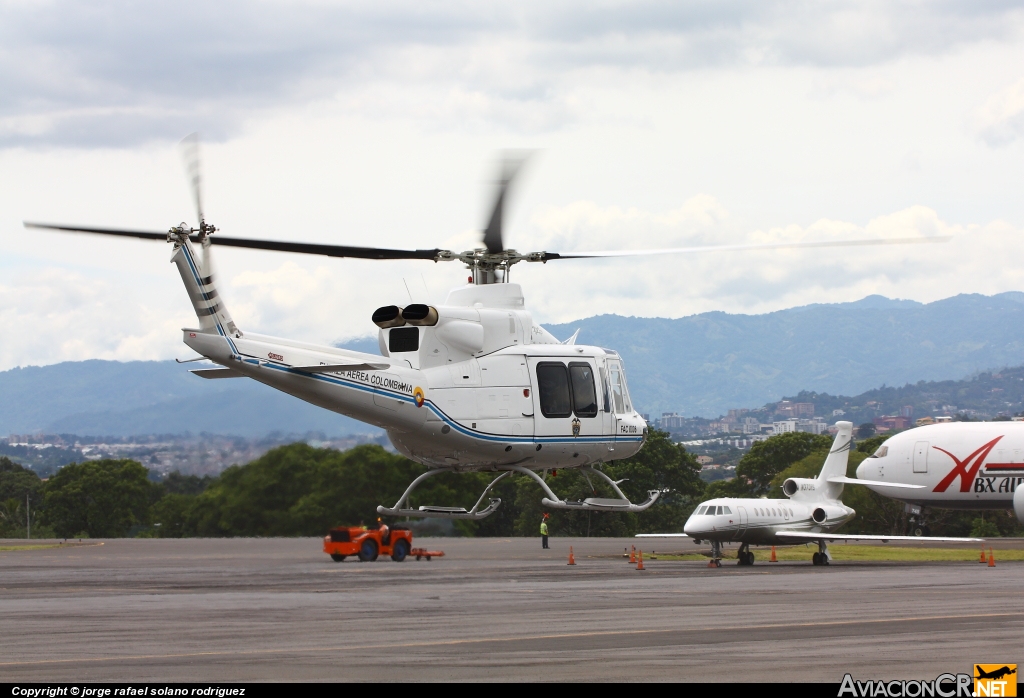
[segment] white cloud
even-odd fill
[[[485,123],[510,124],[529,134],[574,117],[573,87],[602,72],[661,75],[712,68],[771,66],[863,67],[907,57],[947,55],[969,45],[1014,40],[1020,33],[1024,12],[1012,5],[899,2],[807,5],[776,1],[595,3],[528,2],[489,4],[399,2],[383,4],[296,2],[222,2],[128,3],[115,0],[87,4],[59,0],[36,3],[6,3],[0,10],[0,145],[130,146],[152,140],[173,139],[197,129],[218,140],[239,134],[247,120],[270,111],[337,97],[371,111],[392,92],[421,89],[427,97],[407,103],[410,116],[465,110]],[[889,89],[884,82],[853,79],[852,88],[870,93]]]
[[[991,146],[996,147],[1003,146],[1024,135],[1024,79],[1022,79],[992,95],[976,112],[975,117],[976,128],[980,137]]]

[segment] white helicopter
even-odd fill
[[[733,250],[945,242],[949,237],[851,240],[560,254],[549,252],[520,253],[503,245],[503,220],[506,198],[524,157],[505,159],[491,215],[483,234],[483,247],[459,253],[438,249],[408,250],[316,244],[213,236],[218,229],[203,216],[197,136],[181,141],[200,227],[181,224],[161,232],[25,223],[26,227],[167,241],[173,246],[171,261],[176,264],[198,318],[199,327],[183,329],[183,342],[203,357],[222,367],[191,371],[207,379],[247,377],[324,408],[385,429],[396,450],[427,467],[392,507],[378,506],[379,514],[477,520],[492,514],[501,503],[497,497],[481,508],[485,496],[498,481],[514,472],[530,477],[544,490],[543,506],[553,509],[641,512],[653,505],[661,493],[652,489],[643,503],[634,504],[598,466],[639,452],[648,429],[630,400],[622,359],[614,350],[575,344],[576,335],[561,343],[539,325],[525,308],[521,286],[509,282],[510,267],[521,262],[545,263],[553,260]],[[374,260],[414,259],[463,262],[471,272],[468,285],[452,290],[443,305],[383,306],[371,318],[379,329],[380,356],[243,331],[234,323],[214,283],[211,254],[212,245]],[[443,471],[489,471],[497,474],[471,509],[407,504],[410,494],[424,479]],[[606,482],[617,497],[566,501],[557,496],[536,471],[572,467]]]

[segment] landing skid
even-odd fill
[[[479,508],[488,492],[503,478],[515,472],[529,476],[537,482],[547,496],[542,499],[542,504],[548,508],[568,510],[642,512],[655,503],[661,494],[662,490],[649,490],[647,500],[640,504],[633,504],[620,490],[617,483],[602,472],[587,466],[579,467],[585,476],[592,474],[605,480],[619,497],[618,499],[602,498],[588,498],[580,502],[571,502],[560,499],[537,473],[524,467],[512,465],[497,468],[504,471],[487,486],[471,510],[459,507],[421,506],[416,509],[404,508],[411,493],[422,481],[438,473],[449,471],[442,469],[430,469],[414,480],[393,507],[377,506],[377,512],[381,515],[427,518],[438,518],[480,520],[495,512],[501,503],[500,498],[492,498],[484,509]]]
[[[416,486],[429,477],[438,473],[448,471],[441,469],[434,469],[422,474],[412,482],[393,508],[389,508],[382,506],[377,506],[377,512],[384,515],[426,518],[436,518],[478,520],[485,518],[496,511],[501,503],[500,498],[490,498],[489,503],[485,508],[479,509],[484,498],[497,482],[511,473],[504,472],[492,481],[485,489],[471,510],[459,507],[420,506],[418,509],[402,508],[407,502],[409,496]]]
[[[579,468],[581,472],[597,476],[605,480],[619,497],[618,499],[602,498],[588,498],[580,502],[571,502],[562,500],[550,489],[545,481],[533,471],[521,466],[510,466],[510,470],[524,474],[534,479],[544,491],[547,496],[542,499],[542,504],[549,508],[579,511],[579,510],[600,511],[641,512],[647,509],[657,501],[661,494],[661,490],[649,490],[647,500],[640,504],[633,504],[620,490],[617,482],[610,479],[606,474],[589,466],[583,466]]]

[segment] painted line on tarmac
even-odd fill
[[[0,667],[9,667],[56,664],[85,663],[226,656],[252,656],[282,654],[304,654],[308,653],[405,648],[419,648],[548,640],[561,640],[594,637],[657,635],[681,632],[681,628],[651,629],[596,631],[576,633],[559,633],[510,637],[493,637],[399,643],[367,644],[279,649],[235,650],[81,658],[73,658],[11,662],[0,662]],[[716,626],[715,631],[737,631],[794,628],[829,627],[949,620],[981,620],[997,618],[1024,618],[1024,612],[995,613],[959,615],[918,616],[891,618],[846,620],[799,623]],[[692,628],[696,632],[702,628]]]

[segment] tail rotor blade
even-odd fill
[[[202,207],[201,184],[201,176],[199,152],[199,138],[198,133],[192,133],[184,138],[180,143],[181,152],[192,193],[199,224],[202,225],[205,220]]]
[[[484,231],[483,242],[488,252],[494,254],[501,253],[505,248],[503,242],[503,222],[505,201],[510,188],[519,171],[530,156],[529,151],[519,153],[507,153],[502,162],[498,189],[487,226]]]

